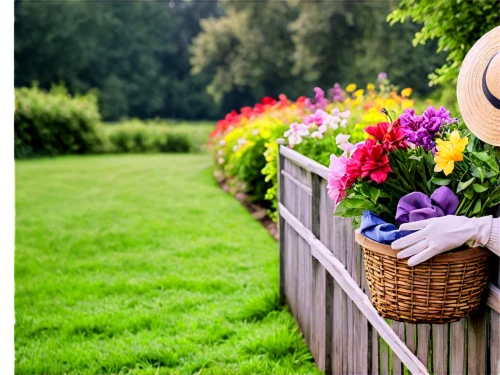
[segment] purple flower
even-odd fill
[[[385,72],[380,72],[378,75],[377,81],[380,82],[386,81],[388,78],[387,73]]]
[[[345,99],[344,93],[339,83],[335,83],[333,87],[329,91],[329,97],[331,97],[333,102],[343,102]]]
[[[402,115],[399,118],[401,126],[406,133],[408,142],[412,143],[417,146],[421,146],[426,150],[432,150],[435,146],[434,139],[442,126],[446,124],[451,124],[457,121],[455,118],[451,118],[448,111],[442,106],[437,110],[431,106],[420,116],[416,115],[413,109],[406,109]]]
[[[313,111],[319,109],[325,109],[328,103],[328,101],[325,97],[324,92],[321,88],[315,86],[314,90],[316,95],[315,96],[315,100],[314,104],[310,98],[306,98],[305,103],[308,108]]]

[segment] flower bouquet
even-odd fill
[[[399,231],[400,224],[441,216],[452,215],[475,217],[487,215],[489,210],[500,203],[500,189],[498,155],[493,147],[483,143],[451,117],[446,109],[429,107],[422,115],[416,115],[413,109],[408,109],[394,121],[389,113],[385,111],[390,121],[367,127],[368,140],[353,145],[344,143],[344,153],[340,156],[332,155],[328,183],[328,194],[336,203],[335,215],[355,218],[356,238],[364,250],[366,272],[373,304],[381,315],[394,320],[411,322],[442,323],[458,320],[468,315],[478,307],[487,282],[489,251],[465,244],[461,248],[435,257],[414,267],[408,266],[407,261],[397,258],[397,252],[387,245],[411,232]]]

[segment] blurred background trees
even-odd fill
[[[310,2],[269,0],[256,2],[194,1],[100,2],[71,1],[53,2],[34,2],[18,0],[15,7],[15,87],[28,86],[36,80],[39,87],[47,89],[54,83],[65,85],[72,94],[97,89],[100,111],[104,120],[115,120],[125,117],[151,118],[216,119],[233,109],[252,104],[265,95],[276,96],[282,92],[291,98],[310,93],[315,85],[328,89],[336,82],[364,84],[375,81],[379,72],[387,72],[391,81],[403,87],[413,87],[415,95],[428,96],[431,92],[427,76],[437,70],[432,82],[451,84],[461,60],[474,41],[484,32],[488,31],[498,17],[498,2],[494,0],[476,1],[446,0],[439,1],[391,0],[379,2],[348,2],[324,1]],[[385,21],[391,12],[390,20],[394,23],[392,27]],[[436,54],[437,47],[447,53]],[[416,33],[415,48],[411,45]]]
[[[15,8],[15,86],[30,86],[35,79],[41,88],[49,88],[52,83],[64,83],[71,92],[84,92],[92,88],[99,88],[99,103],[103,117],[108,120],[116,120],[123,116],[130,116],[142,118],[160,117],[193,119],[200,118],[216,118],[222,111],[206,92],[205,87],[210,78],[205,75],[191,76],[188,47],[191,40],[200,30],[199,19],[211,16],[219,16],[222,12],[215,2],[182,3],[170,8],[168,2],[40,2],[18,1]]]

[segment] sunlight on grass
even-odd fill
[[[306,374],[318,374],[317,370],[289,312],[278,304],[278,258],[277,245],[263,228],[230,196],[221,191],[211,177],[209,155],[135,155],[88,157],[69,157],[16,162],[16,209],[15,298],[16,314],[15,341],[17,374]]]

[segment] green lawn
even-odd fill
[[[120,155],[92,157],[69,157],[16,162],[15,344],[17,374],[244,374],[318,373],[289,313],[278,306],[278,253],[276,244],[262,227],[230,196],[220,190],[211,176],[209,155],[204,154],[191,155]]]

